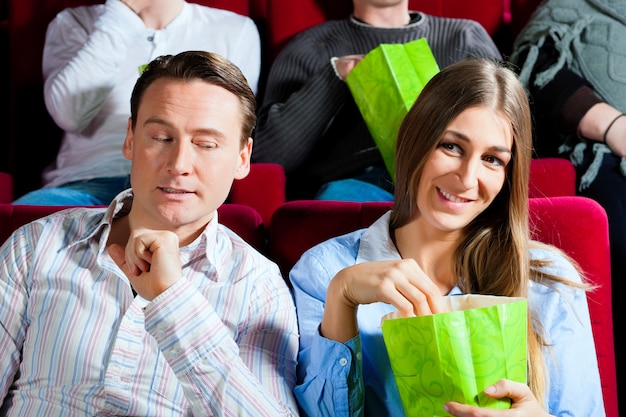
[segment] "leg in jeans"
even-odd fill
[[[320,200],[351,201],[356,202],[379,201],[393,201],[393,182],[385,167],[369,167],[361,173],[353,178],[346,179],[329,182],[323,185],[314,198]]]
[[[378,201],[392,201],[394,195],[375,185],[364,181],[353,179],[345,179],[326,183],[320,190],[315,197],[316,200],[324,200],[347,201],[357,202]]]
[[[129,176],[117,177],[101,178],[90,180],[72,182],[58,187],[43,188],[29,192],[15,200],[13,204],[33,205],[76,206],[108,205],[115,197],[120,192],[130,187]]]

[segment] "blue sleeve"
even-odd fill
[[[343,344],[322,337],[319,332],[319,327],[323,314],[327,286],[337,271],[355,262],[352,254],[344,253],[336,247],[324,244],[307,251],[290,273],[295,298],[300,335],[300,344],[295,395],[303,414],[307,416],[363,416],[364,390],[362,379],[362,362],[361,341],[359,336]]]
[[[529,299],[531,306],[537,313],[547,339],[548,346],[544,351],[544,357],[550,377],[549,389],[546,397],[550,414],[557,416],[577,416],[584,417],[605,415],[597,358],[588,308],[586,291],[561,284],[554,289],[533,282]],[[580,276],[572,266],[559,255],[548,255],[554,262],[547,272],[568,278],[575,282],[581,282]]]

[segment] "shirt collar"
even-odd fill
[[[358,253],[356,263],[360,263],[383,260],[399,260],[401,257],[391,238],[389,231],[389,222],[391,211],[388,211],[371,225],[362,235]]]

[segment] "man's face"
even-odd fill
[[[131,180],[134,196],[131,216],[144,226],[149,228],[192,232],[200,229],[213,218],[215,211],[226,199],[234,179],[244,178],[248,174],[252,142],[250,138],[247,146],[241,149],[240,142],[243,118],[240,101],[235,95],[221,87],[198,80],[187,82],[169,79],[160,79],[153,83],[145,92],[138,110],[136,127],[134,133],[129,125],[123,148],[123,155],[132,161]]]

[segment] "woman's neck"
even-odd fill
[[[447,295],[457,282],[454,271],[454,255],[461,238],[454,233],[447,233],[431,230],[421,227],[420,222],[415,220],[393,231],[395,245],[403,259],[411,258],[415,260],[423,271],[440,289],[443,295]]]

